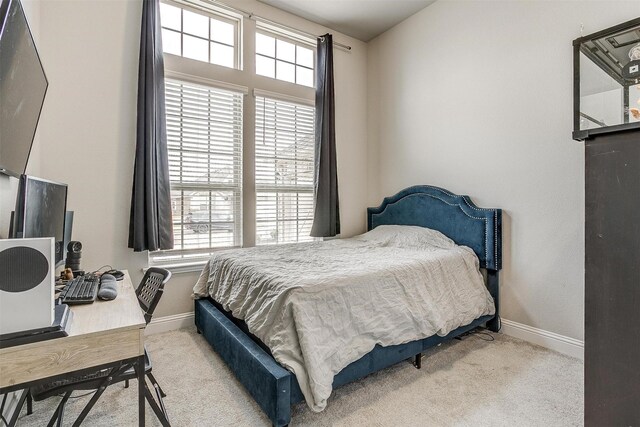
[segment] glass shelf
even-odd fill
[[[613,132],[625,131],[640,127],[640,18],[604,30],[575,40],[574,41],[574,125],[573,139],[583,140],[595,135]]]

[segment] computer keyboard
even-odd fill
[[[83,276],[76,277],[69,281],[60,295],[61,303],[70,305],[77,304],[86,304],[93,303],[96,299],[96,298],[100,283],[100,277],[94,274],[87,274]]]

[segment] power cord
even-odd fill
[[[462,340],[467,337],[476,336],[480,339],[486,341],[491,342],[489,341],[494,341],[495,339],[489,332],[485,332],[478,329],[474,329],[474,330],[469,331],[462,334],[454,338],[461,341]]]
[[[495,336],[494,338],[490,333],[482,331],[477,330],[469,333],[469,335],[474,335],[478,336],[479,339],[490,342],[495,340]]]
[[[77,396],[70,396],[69,399],[76,399],[84,397],[90,395],[94,394],[97,390],[94,390]],[[58,394],[59,397],[63,397],[65,395],[63,394]]]
[[[478,338],[488,342],[495,341],[495,337],[491,333],[486,331],[486,328],[478,328],[468,331],[454,338],[460,340],[461,340],[465,337],[476,335]],[[500,316],[498,314],[497,318],[498,324],[498,332],[502,329],[502,324]]]
[[[88,274],[97,274],[101,270],[106,267],[107,269],[106,271],[112,270],[114,268],[110,265],[103,265],[94,271]]]

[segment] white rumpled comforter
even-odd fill
[[[249,330],[270,348],[275,359],[295,374],[309,407],[318,412],[324,409],[331,393],[334,375],[373,349],[376,344],[387,346],[405,343],[437,334],[443,336],[460,326],[468,324],[477,318],[495,312],[493,299],[486,288],[480,272],[478,259],[471,249],[456,244],[437,231],[414,226],[380,226],[368,233],[347,239],[231,250],[217,252],[207,264],[194,288],[194,298],[210,296],[236,317],[245,321]]]

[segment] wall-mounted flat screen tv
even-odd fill
[[[19,0],[0,0],[0,172],[18,177],[24,173],[26,167],[48,84],[23,8]]]

